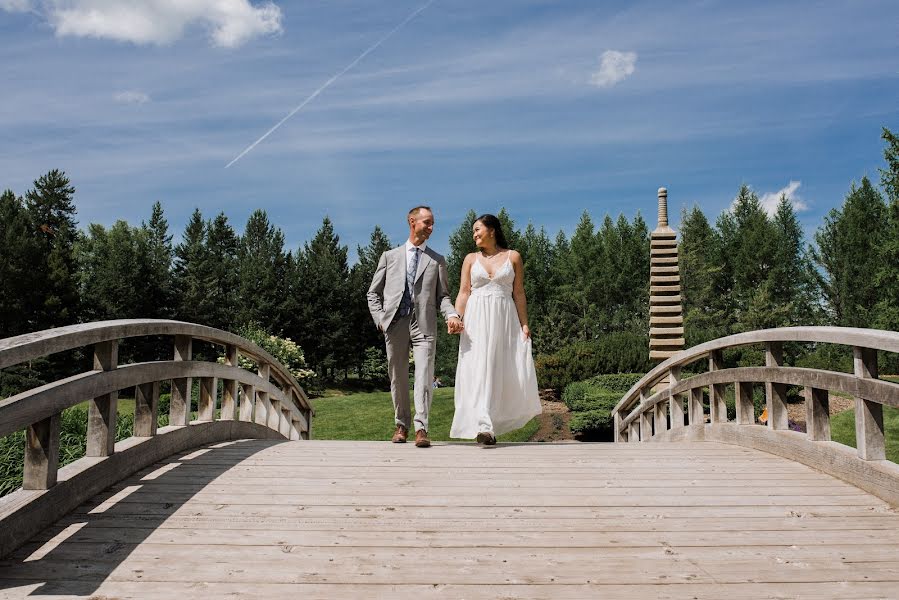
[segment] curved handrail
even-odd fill
[[[22,489],[0,500],[1,557],[91,496],[136,471],[177,452],[208,443],[242,438],[309,439],[313,410],[304,390],[287,368],[257,344],[232,333],[197,324],[169,320],[135,319],[89,323],[42,331],[0,340],[0,369],[56,353],[93,346],[94,368],[0,400],[0,436],[26,429],[25,458]],[[89,400],[86,457],[59,470],[60,425],[62,410]],[[174,340],[173,360],[118,365],[119,340],[147,336],[171,336]],[[118,391],[135,388],[134,430],[131,439],[115,442]],[[225,363],[192,360],[193,339],[225,346]],[[170,426],[157,429],[160,382],[171,381]],[[191,421],[192,380],[199,379],[198,419]],[[257,373],[239,367],[239,356],[246,356],[257,364]],[[223,390],[218,403],[219,381]]]
[[[899,465],[886,460],[883,414],[883,405],[899,407],[899,384],[878,379],[877,351],[899,353],[899,332],[854,328],[828,327],[793,327],[753,331],[716,339],[678,353],[655,367],[628,390],[613,410],[615,442],[694,440],[703,439],[748,445],[796,460],[847,480],[895,504],[899,504]],[[852,346],[854,355],[854,374],[818,369],[788,367],[783,364],[782,345],[789,342],[823,343]],[[830,441],[829,392],[843,393],[855,397],[857,450]],[[726,349],[757,344],[765,344],[765,367],[723,368],[722,352]],[[807,433],[789,431],[786,400],[788,386],[803,386],[806,400]],[[752,394],[754,384],[765,385],[768,418],[764,427],[756,424]],[[708,372],[681,379],[682,367],[708,357]],[[727,385],[733,385],[736,421],[728,422],[725,393]],[[708,396],[708,410],[705,405],[706,388]]]

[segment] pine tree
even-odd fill
[[[181,320],[208,325],[211,319],[207,309],[206,298],[209,275],[205,272],[208,262],[205,242],[206,232],[206,225],[199,209],[195,209],[185,229],[181,242],[175,249],[173,279],[175,283],[175,304],[177,308],[176,317]]]
[[[98,224],[91,224],[78,249],[84,316],[86,320],[93,321],[121,319],[145,318],[144,292],[148,273],[144,270],[147,244],[142,230],[131,228],[126,221],[118,220],[109,230]]]
[[[720,337],[726,333],[726,326],[723,322],[725,309],[720,292],[723,265],[718,260],[723,254],[719,251],[720,241],[718,235],[700,208],[694,205],[688,212],[685,208],[681,215],[679,264],[681,280],[684,315],[684,325],[686,341],[688,347]]]
[[[449,241],[450,252],[446,258],[448,272],[450,297],[454,300],[458,294],[462,267],[465,257],[470,253],[477,251],[477,247],[473,239],[472,228],[474,222],[478,216],[473,210],[469,210],[458,227],[450,234]]]
[[[77,224],[74,218],[76,211],[73,198],[75,190],[63,172],[54,169],[35,181],[33,189],[25,194],[25,206],[30,216],[33,233],[39,242],[40,254],[41,278],[36,279],[36,293],[41,302],[34,307],[33,327],[37,329],[56,327],[76,322],[79,311],[76,261],[74,254],[74,247],[78,235]]]
[[[237,329],[237,304],[239,299],[235,293],[238,288],[239,280],[238,255],[240,240],[224,213],[220,213],[213,220],[207,221],[205,228],[206,232],[205,255],[208,264],[205,270],[208,274],[207,295],[209,325],[220,329],[232,331]]]
[[[853,327],[871,327],[876,319],[874,310],[881,298],[874,275],[880,269],[881,251],[887,233],[886,222],[887,208],[882,197],[865,176],[858,187],[854,183],[840,210],[832,209],[826,217],[823,225],[815,234],[817,249],[813,257],[823,272],[820,283],[833,323],[837,325]]]
[[[238,270],[239,276],[238,291],[240,302],[237,313],[237,321],[239,325],[257,323],[267,330],[280,333],[284,325],[286,258],[284,251],[284,235],[270,223],[264,210],[256,210],[249,218],[241,240],[238,256]]]
[[[880,288],[881,298],[876,306],[873,325],[880,328],[899,332],[899,136],[884,127],[882,137],[886,143],[884,157],[887,163],[887,169],[880,169],[881,185],[887,195],[888,203],[887,226],[880,254],[880,264],[875,279],[876,285]]]
[[[349,296],[350,308],[348,316],[352,322],[351,330],[355,333],[351,340],[353,363],[360,368],[365,358],[367,348],[374,348],[383,354],[383,341],[379,332],[372,322],[367,303],[367,292],[370,286],[379,261],[382,254],[391,248],[390,240],[379,226],[376,226],[371,235],[369,244],[365,247],[357,246],[358,261],[350,271],[350,283]]]
[[[307,242],[297,258],[296,285],[298,306],[293,322],[298,334],[298,342],[305,351],[307,361],[324,379],[333,379],[338,368],[345,369],[352,358],[352,347],[349,340],[359,332],[349,330],[353,323],[346,317],[345,310],[350,301],[348,257],[348,247],[342,246],[329,218],[325,217],[321,227],[311,242]]]
[[[819,295],[817,289],[813,266],[807,252],[803,231],[791,202],[782,194],[773,221],[777,236],[777,240],[774,265],[771,272],[771,305],[767,309],[775,326],[807,325],[814,324]]]
[[[142,222],[141,229],[146,246],[142,269],[146,275],[142,288],[142,301],[141,317],[146,318],[171,318],[175,312],[172,272],[174,253],[171,236],[168,231],[168,223],[164,216],[162,204],[156,201],[153,205],[150,220]]]
[[[0,197],[0,279],[3,283],[3,289],[0,295],[0,339],[36,330],[33,307],[41,301],[35,294],[38,284],[37,278],[41,272],[41,266],[37,261],[42,257],[37,239],[34,235],[30,217],[21,198],[17,197],[11,190],[6,190]]]

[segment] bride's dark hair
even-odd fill
[[[487,228],[493,229],[497,244],[497,246],[503,249],[509,249],[509,246],[503,231],[501,223],[497,217],[491,214],[483,214],[476,219],[475,222],[479,221]]]

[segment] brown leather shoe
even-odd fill
[[[496,438],[492,432],[482,432],[477,435],[476,439],[477,443],[487,446],[496,445]]]
[[[427,431],[423,429],[419,429],[421,430],[416,431],[415,442],[416,447],[426,448],[430,446],[430,439],[428,438]]]
[[[406,443],[408,434],[408,429],[401,425],[397,425],[396,430],[392,438],[392,443]]]

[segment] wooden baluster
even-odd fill
[[[256,403],[254,419],[257,424],[263,425],[267,425],[271,409],[267,387],[269,383],[270,366],[259,361],[257,371],[260,378],[261,382],[256,391]]]
[[[29,426],[26,432],[26,440],[22,489],[27,490],[46,490],[56,485],[58,470],[61,414],[56,414]]]
[[[115,445],[118,391],[116,391],[92,399],[89,403],[86,448],[86,457],[105,457],[113,454]],[[97,343],[94,347],[94,370],[107,371],[116,370],[118,363],[118,340]]]
[[[300,423],[298,419],[291,417],[290,423],[290,427],[289,438],[292,441],[296,441],[301,439],[300,432]]]
[[[670,429],[682,428],[684,425],[684,411],[683,398],[678,394],[673,394],[669,393],[669,403]],[[669,373],[669,388],[673,388],[680,380],[681,376],[681,366],[671,366]]]
[[[158,423],[158,404],[160,392],[160,382],[152,382],[143,384],[136,386],[135,395],[134,437],[151,437],[156,435]]]
[[[640,441],[639,430],[639,426],[638,419],[633,419],[628,425],[628,442],[634,443]]]
[[[788,417],[786,397],[786,384],[765,382],[766,394],[766,405],[768,413],[768,429],[779,430],[788,429]],[[782,342],[767,342],[766,347],[766,367],[783,367],[783,362]]]
[[[725,399],[726,384],[713,384],[709,386],[710,398],[710,423],[725,423],[728,421],[727,412],[727,407]],[[716,350],[709,353],[709,371],[712,372],[723,369],[723,358],[721,350]]]
[[[191,377],[173,379],[171,383],[170,426],[186,426],[190,424],[191,409],[192,379]],[[174,349],[174,361],[192,361],[192,338],[188,336],[175,336]]]
[[[858,456],[864,460],[882,460],[886,458],[885,450],[883,408],[881,404],[858,397],[855,397],[855,419],[857,448]],[[878,366],[877,351],[869,348],[853,347],[855,376],[861,379],[876,379],[878,375]]]
[[[222,395],[221,413],[220,420],[231,420],[235,419],[235,410],[237,405],[238,389],[238,381],[233,379],[222,379],[223,386]],[[239,352],[237,346],[233,345],[226,346],[225,361],[226,365],[235,367],[239,366]]]
[[[620,421],[621,421],[620,415],[618,411],[613,412],[613,440],[615,443],[626,442],[627,440],[627,433],[621,431]]]
[[[204,377],[200,379],[197,420],[203,422],[210,422],[214,420],[215,409],[217,393],[217,378],[213,377]]]
[[[648,397],[650,391],[643,387],[640,391],[640,441],[643,442],[647,441],[653,436],[652,415],[652,410],[646,409],[645,404],[646,400]]]
[[[282,403],[277,398],[270,398],[270,405],[271,409],[268,417],[267,424],[269,428],[280,432],[282,428],[282,424],[281,422],[283,417],[282,412]]]
[[[736,423],[739,425],[751,425],[755,423],[755,415],[753,397],[753,386],[752,382],[735,382],[734,387],[735,395]]]
[[[280,427],[279,431],[287,440],[291,439],[291,430],[292,426],[291,419],[291,413],[290,409],[282,407],[280,413]]]
[[[690,389],[689,401],[689,424],[692,426],[701,425],[705,425],[705,417],[703,405],[703,388],[699,387]]]
[[[668,429],[668,416],[667,411],[668,403],[659,401],[655,405],[653,411],[654,435],[658,435],[667,431]]]
[[[239,417],[239,421],[251,422],[253,419],[254,407],[256,403],[256,394],[255,387],[251,384],[241,383],[241,393]]]
[[[808,439],[814,441],[831,441],[831,432],[829,406],[829,394],[828,390],[809,387],[805,387],[807,435]]]
[[[312,420],[312,409],[304,409],[302,413],[306,421],[306,426],[305,430],[301,431],[301,439],[306,440],[311,439],[312,435],[312,427],[313,429]]]

